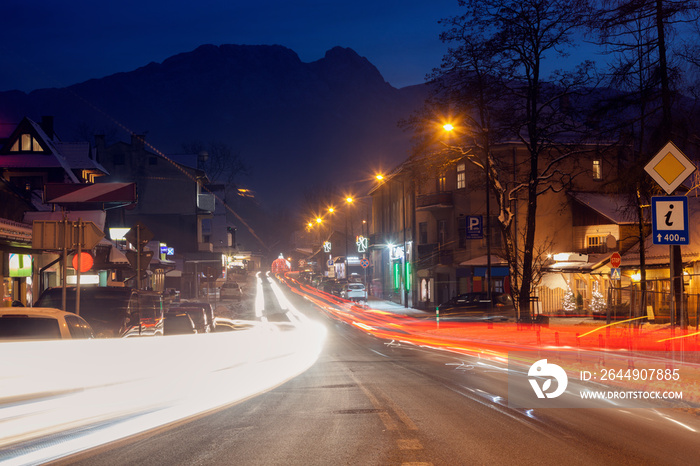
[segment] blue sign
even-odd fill
[[[686,196],[656,196],[651,198],[652,216],[652,230],[653,244],[666,245],[689,245],[688,204]]]
[[[469,239],[483,239],[483,218],[480,214],[479,216],[465,216],[465,224],[466,238]]]

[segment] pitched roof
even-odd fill
[[[569,192],[568,194],[575,200],[581,204],[587,206],[602,215],[610,219],[612,223],[619,224],[634,224],[636,221],[634,214],[630,208],[629,200],[627,196],[618,194],[580,192],[579,192]]]

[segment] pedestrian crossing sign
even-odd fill
[[[611,280],[619,280],[621,279],[621,275],[620,268],[611,268],[610,272],[610,276]]]

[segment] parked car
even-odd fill
[[[79,316],[72,313],[53,308],[23,307],[12,307],[10,308],[0,308],[0,340],[38,340],[61,339],[89,339],[95,336],[93,330],[88,322]]]
[[[173,309],[175,307],[179,309],[185,308],[190,309],[201,309],[204,313],[206,324],[206,326],[210,329],[206,331],[214,331],[215,323],[214,310],[213,306],[209,303],[197,301],[182,301],[179,303],[175,304],[169,309]],[[193,318],[197,326],[197,318],[193,317]]]
[[[188,305],[188,303],[184,303],[179,306],[171,308],[166,314],[166,321],[170,314],[177,313],[175,314],[187,313],[193,322],[198,333],[210,333],[213,329],[213,320],[208,316],[204,307],[202,306]]]
[[[173,335],[177,335],[196,334],[197,332],[196,326],[189,313],[183,311],[173,310],[165,313],[164,326],[164,335],[168,336]]]
[[[335,280],[328,280],[330,281],[323,282],[320,287],[321,290],[327,293],[333,294],[339,297],[342,289],[343,283]]]
[[[159,292],[138,290],[127,287],[81,287],[79,315],[91,325],[97,337],[123,337],[163,335],[163,323],[164,313],[162,296]],[[38,307],[62,308],[62,287],[45,289],[34,306]],[[76,288],[68,286],[66,290],[66,311],[76,313]]]
[[[220,293],[220,299],[242,299],[242,290],[240,286],[237,282],[228,281],[221,286]]]
[[[438,310],[441,316],[460,316],[483,320],[505,320],[515,318],[515,307],[510,295],[506,293],[493,293],[489,301],[486,292],[473,292],[459,295],[438,306]]]
[[[366,290],[364,284],[360,283],[345,283],[340,292],[340,296],[345,299],[356,300],[366,300]]]

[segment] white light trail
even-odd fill
[[[315,362],[323,346],[326,330],[321,324],[304,317],[285,323],[248,322],[250,328],[232,332],[195,335],[119,339],[0,343],[0,464],[35,464],[50,461],[240,401],[275,387],[300,374]],[[256,304],[262,295],[260,279]],[[52,435],[51,441],[42,441]]]

